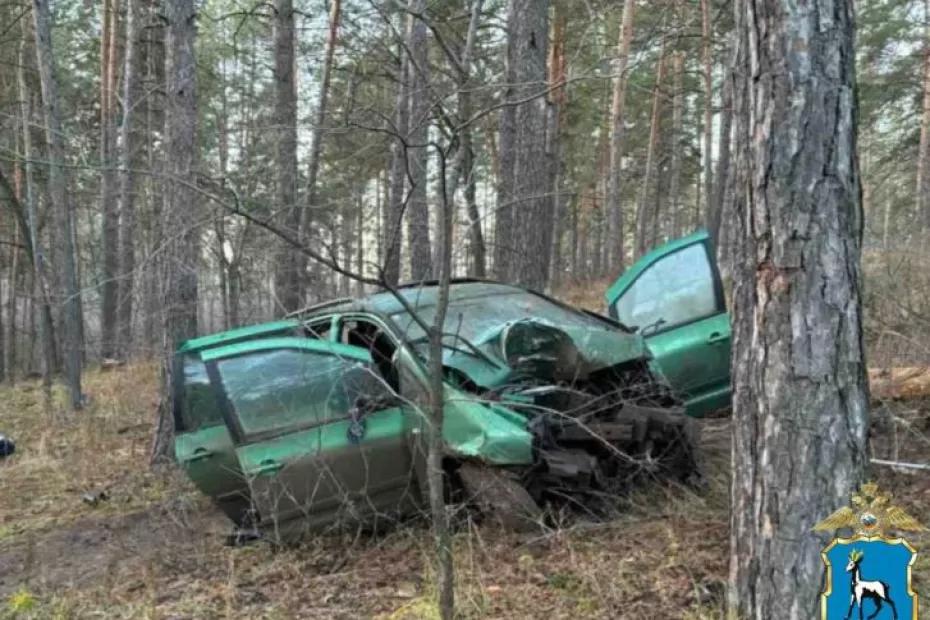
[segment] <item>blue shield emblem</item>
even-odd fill
[[[871,619],[876,620],[918,620],[918,599],[911,587],[911,571],[916,558],[916,550],[904,539],[862,535],[851,538],[836,538],[821,552],[826,568],[826,582],[821,598],[821,615],[823,620]]]

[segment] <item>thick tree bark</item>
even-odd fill
[[[323,137],[327,118],[329,94],[335,50],[338,40],[338,35],[341,16],[342,0],[332,0],[330,7],[329,26],[317,104],[312,130],[309,156],[307,166],[307,182],[305,206],[301,211],[300,220],[300,238],[303,243],[311,243],[309,238],[313,225],[315,210],[319,208],[318,201],[318,186],[317,181],[323,150]],[[298,259],[301,272],[305,268],[306,260],[302,254]]]
[[[918,221],[922,222],[925,231],[930,230],[930,0],[925,0],[924,14],[925,26],[924,30],[923,71],[923,84],[922,115],[921,119],[916,184],[916,208]]]
[[[429,138],[430,112],[428,39],[424,13],[426,9],[426,0],[408,0],[408,11],[407,46],[409,54],[409,95],[410,117],[408,154],[408,167],[411,184],[409,203],[406,215],[407,233],[410,250],[411,279],[415,281],[431,277],[433,273],[433,262],[431,253],[428,197],[427,193],[429,152],[426,145]]]
[[[733,383],[734,387],[733,458],[729,608],[731,615],[762,620],[816,618],[823,571],[820,552],[827,539],[810,531],[813,524],[847,501],[848,494],[862,478],[867,461],[868,400],[862,330],[860,271],[862,217],[856,147],[856,103],[853,0],[819,0],[803,4],[778,0],[741,0],[735,4],[741,63],[736,70],[737,214],[740,230],[734,297]]]
[[[704,85],[703,149],[703,193],[705,201],[705,212],[711,209],[713,194],[712,161],[711,151],[713,106],[712,57],[711,4],[710,0],[701,0],[702,24],[702,53],[703,69],[702,74]]]
[[[514,263],[511,275],[513,280],[529,288],[543,290],[548,283],[553,225],[552,218],[552,203],[549,160],[547,156],[547,143],[550,137],[547,92],[548,79],[547,66],[549,31],[549,0],[511,0],[509,9],[516,17],[508,34],[508,47],[512,49],[515,70],[514,97],[521,102],[515,109],[515,133],[513,171],[512,228],[498,239],[513,240]]]
[[[665,44],[663,40],[657,64],[656,77],[654,86],[649,138],[646,159],[637,210],[637,223],[636,246],[637,256],[642,256],[649,248],[648,238],[654,209],[649,206],[654,204],[650,198],[659,143],[662,101],[663,95],[662,91],[666,67]]]
[[[634,0],[625,0],[617,48],[610,120],[610,160],[608,172],[608,186],[606,200],[606,206],[610,218],[609,223],[611,268],[616,275],[623,271],[625,262],[624,226],[623,207],[621,192],[622,174],[622,163],[625,131],[624,124],[628,61],[633,34],[635,4]]]
[[[196,181],[195,172],[197,164],[197,108],[194,46],[196,36],[194,0],[167,0],[166,5],[167,30],[166,47],[166,100],[165,129],[168,178],[165,187],[166,246],[165,251],[167,287],[165,303],[165,321],[164,384],[158,425],[152,452],[152,462],[158,462],[167,458],[173,442],[170,389],[173,378],[173,354],[179,343],[196,335],[198,331],[198,278],[200,259],[200,244],[196,213],[190,206],[199,201],[191,186]]]
[[[54,214],[56,242],[60,264],[57,291],[62,316],[61,333],[63,364],[71,408],[76,411],[82,408],[83,399],[81,391],[82,356],[82,318],[80,292],[77,271],[74,229],[74,208],[69,189],[69,176],[65,161],[65,153],[58,101],[58,86],[55,71],[55,59],[52,46],[48,0],[33,0],[33,14],[36,42],[37,63],[40,79],[49,162],[48,169],[49,198]]]
[[[139,19],[139,0],[126,0],[126,43],[124,55],[123,86],[122,104],[123,108],[122,120],[119,131],[119,216],[120,220],[119,243],[120,276],[118,290],[118,305],[117,309],[118,329],[117,333],[118,353],[121,357],[128,357],[131,352],[132,339],[133,287],[135,276],[135,192],[133,168],[134,154],[136,148],[134,128],[138,69]]]
[[[295,30],[293,0],[275,0],[275,58],[274,79],[276,99],[275,109],[277,182],[276,187],[276,206],[280,225],[299,237],[301,215],[297,205],[297,99],[295,75]],[[275,271],[275,294],[284,312],[298,310],[303,301],[301,266],[303,262],[289,244],[279,240]]]

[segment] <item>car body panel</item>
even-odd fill
[[[709,235],[703,230],[691,235],[674,240],[646,254],[621,276],[607,291],[606,299],[610,315],[626,323],[635,315],[634,308],[644,309],[638,316],[647,317],[643,325],[634,325],[642,334],[653,356],[652,364],[684,401],[688,414],[698,417],[727,406],[730,399],[730,351],[731,329],[719,273],[717,269]],[[678,318],[665,325],[661,314],[671,309]],[[642,296],[625,305],[630,297],[637,294]]]
[[[301,322],[296,320],[283,320],[239,328],[187,340],[179,345],[175,358],[176,364],[175,407],[175,457],[190,479],[200,491],[214,498],[218,507],[237,524],[242,518],[250,502],[230,431],[222,417],[195,425],[181,421],[181,402],[186,407],[201,408],[207,400],[211,406],[217,407],[215,393],[209,382],[200,353],[214,347],[225,346],[267,336],[281,336],[298,332],[301,328]],[[196,400],[183,393],[182,377],[193,372],[202,375],[203,389]]]
[[[283,320],[242,327],[186,340],[177,348],[177,353],[188,353],[228,345],[239,342],[276,335],[283,335],[289,332],[295,332],[300,330],[302,326],[301,322],[295,319]]]
[[[527,430],[525,417],[501,405],[483,402],[469,394],[447,387],[444,406],[442,435],[448,452],[455,455],[478,459],[484,462],[497,465],[519,465],[532,463],[532,434]]]

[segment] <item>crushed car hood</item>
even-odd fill
[[[491,389],[520,377],[530,376],[550,380],[582,379],[594,372],[629,361],[649,358],[649,353],[642,338],[635,334],[615,330],[570,326],[557,326],[544,320],[528,318],[504,323],[484,333],[473,343],[485,356],[480,356],[469,352],[466,347],[445,349],[444,365],[457,371],[482,388]]]

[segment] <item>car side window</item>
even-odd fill
[[[180,361],[181,386],[174,405],[178,408],[177,431],[193,432],[199,429],[223,424],[223,418],[220,410],[204,364],[197,355],[188,355],[181,357]]]
[[[647,335],[718,313],[718,305],[713,271],[705,246],[699,243],[684,248],[659,259],[645,270],[616,302],[615,308],[618,319],[626,325],[638,327]]]
[[[276,349],[248,354],[218,361],[217,366],[228,400],[246,438],[280,434],[347,417],[361,395],[371,395],[375,400],[387,390],[370,365],[330,354],[292,349]]]

